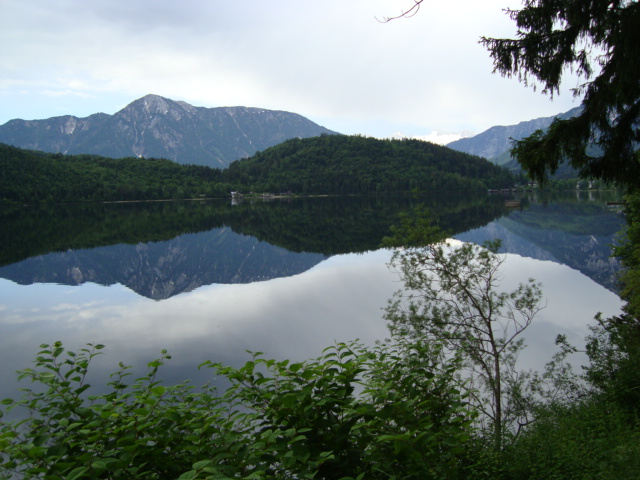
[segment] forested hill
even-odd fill
[[[429,191],[465,191],[504,187],[513,184],[513,178],[506,170],[483,159],[417,140],[379,140],[371,138],[328,135],[309,139],[295,139],[257,154],[250,158],[235,162],[226,170],[194,165],[180,165],[169,160],[137,158],[112,159],[93,155],[64,155],[25,150],[0,144],[0,202],[29,204],[89,201],[118,201],[226,197],[233,191],[250,192],[291,192],[295,194],[358,194],[404,192],[412,190]]]
[[[332,193],[337,194],[391,192],[416,190],[427,191],[473,190],[511,186],[514,180],[508,171],[483,159],[419,140],[383,140],[359,136],[323,135],[319,137],[300,139],[292,139],[246,159],[233,162],[225,173],[228,181],[249,186],[255,191],[289,191],[310,194]]]
[[[183,166],[169,160],[130,158],[113,159],[92,155],[62,155],[21,149],[0,143],[0,203],[38,204],[53,203],[152,200],[179,198],[211,197],[228,195],[229,189],[219,183],[221,170],[202,166]]]

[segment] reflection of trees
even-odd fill
[[[153,202],[149,203],[93,204],[32,207],[7,211],[0,215],[0,241],[4,247],[0,254],[0,265],[7,265],[34,256],[54,252],[119,244],[133,244],[167,240],[183,234],[209,230],[222,224],[215,220],[217,211],[223,205],[214,203],[176,202]]]
[[[504,211],[502,203],[486,196],[471,199],[458,196],[446,197],[438,196],[415,199],[411,197],[364,197],[305,198],[289,203],[272,204],[266,209],[256,204],[240,215],[229,219],[229,225],[240,233],[250,234],[262,240],[290,250],[322,253],[326,255],[366,251],[379,248],[382,238],[389,233],[390,226],[398,222],[399,214],[410,210],[420,203],[433,211],[441,226],[448,231],[458,232],[483,225],[502,215]]]
[[[399,212],[411,210],[418,202],[430,209],[442,228],[452,233],[456,233],[481,226],[502,215],[504,211],[501,199],[485,196],[474,198],[451,195],[420,198],[375,196],[364,197],[297,198],[284,201],[260,202],[246,202],[233,207],[226,202],[167,202],[50,206],[9,211],[0,216],[0,241],[4,247],[0,256],[0,265],[7,265],[34,256],[54,252],[119,244],[133,244],[167,240],[183,234],[206,231],[227,225],[237,233],[254,236],[260,240],[289,250],[331,254],[367,251],[378,248],[382,237],[388,234],[390,225],[397,223]]]
[[[245,202],[233,207],[227,201],[131,203],[53,206],[6,211],[0,217],[0,266],[8,266],[26,259],[53,252],[63,252],[54,259],[49,258],[43,263],[16,266],[20,271],[7,278],[26,283],[40,277],[64,283],[71,264],[82,272],[81,279],[73,277],[74,282],[91,281],[106,284],[117,282],[128,285],[150,297],[164,296],[202,284],[249,281],[296,273],[314,264],[285,253],[290,252],[308,252],[324,256],[378,249],[390,226],[398,223],[400,213],[411,211],[419,204],[429,209],[440,227],[452,235],[481,227],[506,214],[503,197],[483,195],[477,198],[453,195],[423,197],[373,196],[298,198],[283,200]],[[620,218],[603,210],[602,203],[552,202],[533,197],[521,202],[522,210],[512,211],[499,224],[611,289],[616,267],[607,263],[613,233],[619,229]],[[215,229],[241,235],[231,242],[216,233]],[[238,279],[232,273],[239,265],[246,267]],[[135,279],[131,279],[131,269],[147,273]],[[117,244],[115,249],[92,251],[87,250]],[[505,240],[505,246],[515,246],[513,241]],[[201,232],[205,235],[184,235]]]

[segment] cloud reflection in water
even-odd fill
[[[388,335],[381,311],[394,291],[401,287],[397,274],[387,269],[388,251],[380,250],[375,252],[334,256],[300,275],[257,283],[208,286],[158,302],[141,297],[120,285],[108,287],[91,284],[76,287],[36,284],[25,287],[0,279],[0,355],[2,367],[0,374],[0,397],[15,395],[15,369],[29,367],[39,344],[62,340],[69,349],[76,350],[88,342],[107,344],[107,353],[96,361],[96,377],[116,370],[118,361],[142,367],[166,347],[173,358],[165,369],[164,380],[175,383],[189,378],[197,385],[204,383],[211,372],[197,370],[197,365],[206,360],[218,361],[239,365],[248,359],[247,350],[264,352],[269,357],[301,360],[319,355],[324,348],[336,342],[357,339],[369,344]],[[508,254],[504,267],[504,285],[514,285],[531,277],[542,282],[547,308],[541,311],[527,331],[528,349],[520,356],[525,365],[540,368],[555,351],[554,340],[558,333],[566,333],[572,342],[581,343],[588,332],[587,326],[599,310],[606,316],[618,313],[622,303],[618,297],[579,272],[563,265]]]

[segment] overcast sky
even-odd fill
[[[13,118],[38,119],[67,114],[84,117],[97,112],[112,114],[136,99],[151,93],[205,107],[247,106],[295,112],[340,133],[387,137],[399,132],[411,136],[465,132],[479,133],[494,125],[506,125],[566,111],[578,104],[569,91],[578,81],[568,78],[561,94],[553,99],[493,72],[492,60],[478,41],[480,36],[513,37],[516,28],[502,9],[520,7],[520,0],[426,0],[417,16],[382,24],[378,19],[393,16],[413,5],[411,0],[0,0],[0,125]]]

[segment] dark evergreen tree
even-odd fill
[[[558,92],[563,73],[573,69],[586,81],[573,90],[576,96],[582,96],[582,112],[576,117],[564,120],[556,119],[547,131],[538,131],[528,138],[514,142],[513,154],[534,179],[541,181],[566,161],[578,170],[583,178],[595,178],[618,182],[632,189],[640,187],[640,163],[637,150],[640,139],[638,128],[640,120],[640,63],[638,56],[640,45],[640,6],[636,0],[525,0],[522,10],[506,10],[518,26],[517,39],[482,38],[482,43],[488,48],[494,60],[495,70],[508,77],[516,76],[526,84],[543,85],[543,91],[552,95]],[[595,144],[597,149],[588,149],[589,144]]]

